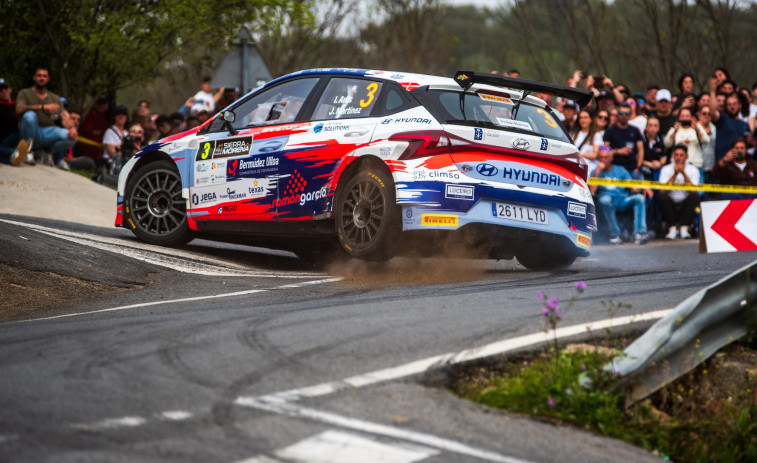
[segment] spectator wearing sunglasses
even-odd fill
[[[626,103],[622,103],[618,110],[618,118],[617,123],[612,125],[606,129],[603,139],[605,146],[610,147],[613,157],[613,164],[624,167],[636,179],[641,179],[643,175],[639,172],[643,159],[644,148],[643,145],[643,136],[639,130],[629,124],[632,113],[631,107]]]

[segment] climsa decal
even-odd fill
[[[447,214],[422,214],[421,224],[425,226],[438,226],[457,227],[459,219],[457,215]]]

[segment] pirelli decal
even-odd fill
[[[450,214],[422,214],[421,224],[425,226],[441,226],[458,227],[458,216]]]
[[[583,234],[578,233],[576,239],[576,243],[580,246],[587,247],[585,248],[589,248],[591,247],[592,239],[591,237]]]

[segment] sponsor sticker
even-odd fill
[[[483,134],[484,136],[483,129],[479,128],[474,128],[474,140],[481,141],[479,140],[483,140]]]
[[[541,138],[541,143],[540,150],[544,151],[548,150],[549,146],[549,141],[545,138]]]
[[[213,151],[213,158],[231,157],[247,155],[249,154],[252,146],[252,136],[244,137],[232,139],[220,140],[216,141],[215,147]]]
[[[482,100],[498,102],[510,105],[514,105],[511,99],[499,96],[480,93],[479,95]]]
[[[422,214],[421,223],[425,226],[445,226],[454,227],[458,226],[458,216],[450,214]]]
[[[585,218],[586,216],[586,205],[580,203],[570,202],[569,201],[567,211],[567,215],[576,217]]]
[[[512,128],[516,128],[531,131],[533,131],[532,127],[529,123],[525,121],[521,121],[505,118],[501,118],[497,118],[497,124],[504,127]]]
[[[474,200],[474,186],[465,186],[459,185],[447,184],[446,186],[445,197],[451,199],[455,199]]]
[[[585,248],[590,248],[592,240],[589,236],[582,234],[578,233],[576,239],[576,243],[580,246],[587,247]]]

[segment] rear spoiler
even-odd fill
[[[588,105],[593,97],[593,93],[589,91],[566,86],[517,78],[507,77],[499,74],[485,73],[469,71],[458,71],[455,75],[454,79],[465,91],[474,84],[485,84],[500,87],[504,87],[531,92],[542,92],[547,93],[574,101],[582,108]]]

